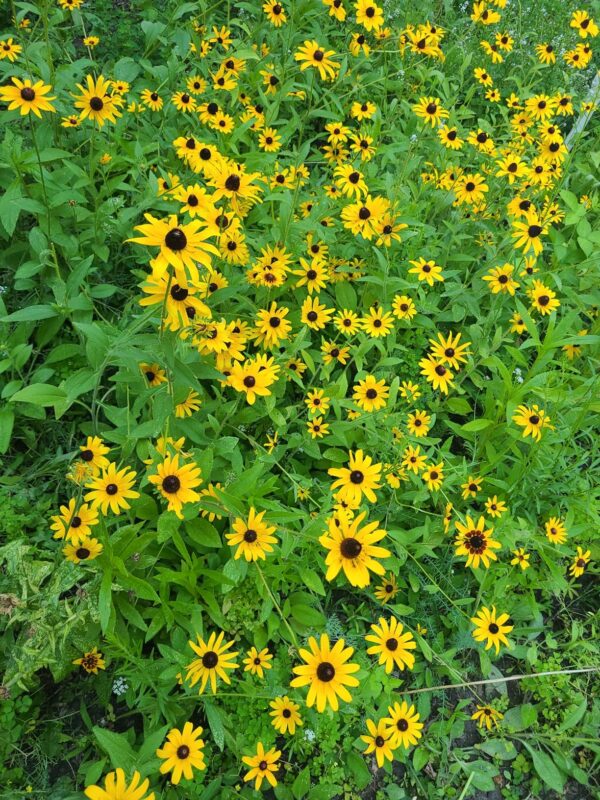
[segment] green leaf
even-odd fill
[[[225,735],[225,730],[219,709],[211,703],[204,701],[204,707],[208,723],[214,740],[221,751],[224,749]]]
[[[299,603],[291,606],[291,617],[297,622],[308,627],[321,628],[325,623],[325,619],[321,613],[305,604]]]
[[[525,740],[521,740],[523,744],[530,754],[532,758],[533,765],[540,778],[552,789],[560,795],[562,795],[566,778],[560,771],[551,757],[544,751],[535,748],[528,744]]]
[[[462,427],[463,432],[475,432],[480,431],[494,424],[493,420],[483,418],[479,418],[466,423]]]
[[[351,750],[346,757],[346,763],[354,779],[354,785],[358,790],[365,788],[371,781],[371,774],[362,757],[357,753]]]
[[[41,305],[31,305],[16,311],[0,319],[1,322],[37,321],[52,318],[58,316],[58,312],[50,305],[39,304]]]
[[[14,413],[11,408],[5,407],[0,409],[0,454],[6,453],[11,439],[14,422]]]
[[[35,383],[25,387],[11,396],[9,402],[25,402],[44,407],[53,405],[66,399],[66,392],[62,389],[54,385],[41,383]]]
[[[93,734],[101,749],[107,753],[114,768],[122,768],[127,775],[132,771],[136,763],[136,755],[123,734],[119,734],[94,725]]]
[[[310,771],[308,765],[298,774],[291,787],[293,795],[296,800],[302,800],[311,788]]]
[[[104,633],[108,630],[112,610],[111,598],[112,592],[112,573],[109,568],[103,575],[99,592],[98,601],[98,608],[101,628]]]

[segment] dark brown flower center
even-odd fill
[[[320,681],[325,682],[330,682],[335,676],[335,669],[333,665],[329,662],[324,661],[319,664],[316,671],[317,676]]]
[[[187,238],[184,232],[178,228],[173,228],[167,232],[165,239],[165,243],[168,248],[175,252],[178,252],[184,250],[187,244]]]
[[[247,529],[245,532],[243,537],[245,542],[249,543],[253,543],[257,541],[258,536],[257,532],[253,529]]]
[[[255,386],[256,382],[255,376],[249,375],[244,378],[243,383],[246,388],[251,388]]]
[[[202,665],[207,669],[211,669],[215,668],[219,661],[219,657],[217,653],[213,651],[207,651],[202,657]]]
[[[20,91],[20,95],[23,100],[27,102],[32,102],[35,98],[35,91],[29,87],[25,87]]]
[[[93,111],[97,112],[101,111],[104,106],[104,101],[99,97],[95,96],[90,99],[89,104]]]
[[[428,104],[426,108],[426,112],[431,115],[434,115],[437,111],[437,104],[432,102]]]
[[[162,487],[164,491],[170,494],[175,493],[181,488],[181,481],[177,476],[173,475],[169,475],[164,478],[162,482]]]
[[[115,483],[110,483],[105,487],[105,491],[109,496],[113,496],[117,494],[118,492],[118,487]]]
[[[318,62],[322,61],[324,57],[324,53],[320,50],[316,50],[313,55],[314,60]]]
[[[404,719],[399,719],[396,724],[396,726],[399,731],[404,732],[408,729],[409,725],[406,719],[402,718]]]
[[[357,539],[350,537],[342,540],[340,547],[340,551],[343,557],[350,559],[358,558],[362,550],[362,544]]]
[[[228,191],[235,192],[239,191],[240,186],[241,182],[239,176],[235,175],[229,175],[225,182],[225,187]]]
[[[179,759],[184,760],[188,758],[190,753],[190,748],[186,745],[180,745],[177,749],[176,754]]]
[[[78,559],[83,560],[87,559],[90,555],[90,550],[86,548],[82,547],[81,547],[76,550],[75,554]]]
[[[499,626],[495,623],[493,622],[489,624],[488,628],[489,632],[493,634],[494,635],[498,633],[499,631]]]
[[[387,649],[391,651],[394,651],[398,649],[399,643],[397,639],[395,638],[389,638],[385,643]]]

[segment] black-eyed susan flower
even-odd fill
[[[140,96],[142,101],[150,110],[154,111],[158,111],[162,109],[163,105],[163,100],[157,92],[149,89],[144,89]]]
[[[167,510],[175,512],[178,517],[182,519],[182,508],[184,504],[198,501],[201,497],[195,490],[202,482],[200,468],[193,462],[179,465],[179,454],[173,456],[167,455],[162,463],[157,465],[157,473],[149,476],[148,480],[157,487],[159,492],[168,502]]]
[[[315,705],[320,714],[329,705],[333,711],[338,711],[340,699],[345,702],[351,702],[352,698],[347,687],[357,687],[360,681],[353,675],[360,670],[360,665],[348,662],[355,650],[351,647],[346,647],[344,640],[340,638],[332,648],[327,634],[322,634],[319,643],[312,635],[308,641],[308,649],[300,648],[299,653],[300,657],[305,663],[292,669],[296,676],[291,682],[292,687],[308,687],[307,704],[309,708]]]
[[[264,519],[265,511],[257,512],[252,506],[249,511],[247,520],[242,518],[236,518],[232,526],[233,533],[226,534],[227,543],[232,547],[238,547],[233,558],[238,559],[243,557],[248,561],[265,560],[267,554],[273,552],[273,545],[277,542],[277,538],[273,535],[277,527],[268,525]]]
[[[198,393],[191,388],[185,398],[180,402],[175,405],[175,414],[176,418],[182,419],[190,416],[201,407],[201,402]]]
[[[457,180],[454,186],[454,191],[456,198],[456,203],[461,204],[466,203],[472,205],[477,205],[485,201],[485,194],[489,191],[489,187],[482,176],[477,173],[473,174],[463,174]]]
[[[553,429],[551,422],[545,411],[539,408],[537,404],[532,404],[532,406],[520,405],[517,409],[515,415],[512,417],[513,421],[523,428],[522,434],[523,438],[530,436],[537,441],[540,441],[543,429],[548,428]]]
[[[94,785],[87,787],[84,792],[88,800],[155,800],[154,792],[147,794],[150,784],[149,778],[143,780],[139,771],[134,771],[130,782],[127,781],[123,768],[118,768],[113,772],[108,773],[104,780],[104,788]],[[69,2],[81,4],[82,0],[69,0]],[[59,2],[67,2],[67,0],[59,0]]]
[[[556,61],[556,52],[554,46],[549,43],[541,43],[535,46],[535,51],[539,61],[543,64],[554,64]]]
[[[277,302],[273,301],[268,309],[262,309],[257,312],[255,323],[256,332],[254,337],[256,344],[261,345],[266,348],[270,348],[275,347],[288,338],[292,328],[290,321],[286,318],[290,310],[283,306],[277,306]]]
[[[362,500],[363,493],[368,502],[376,502],[375,490],[380,488],[380,481],[382,465],[375,462],[360,449],[354,452],[349,450],[349,466],[344,468],[330,468],[327,473],[336,478],[331,487],[337,499],[353,502]]]
[[[481,728],[485,727],[488,731],[494,727],[498,727],[500,719],[503,719],[503,714],[491,706],[490,705],[477,705],[477,710],[472,714],[471,719],[477,721],[478,727]]]
[[[307,429],[312,439],[319,439],[329,434],[329,423],[325,422],[322,417],[315,417],[307,421]]]
[[[259,396],[268,397],[271,393],[271,386],[277,379],[280,367],[274,363],[274,359],[265,355],[259,355],[252,359],[247,359],[241,363],[236,362],[231,368],[227,381],[229,385],[237,391],[244,393],[248,405],[253,405]]]
[[[471,497],[476,497],[478,493],[481,489],[481,485],[484,480],[480,477],[475,477],[470,474],[465,483],[461,484],[461,488],[463,489],[462,495],[463,499],[467,499]]]
[[[71,543],[75,544],[91,535],[91,528],[99,523],[98,510],[84,503],[77,503],[76,498],[71,498],[66,506],[60,506],[60,514],[51,517],[52,523],[51,530],[55,531],[52,538],[59,539],[65,539]]]
[[[275,27],[280,27],[287,21],[285,10],[282,4],[276,0],[268,0],[263,4],[262,8],[269,21]]]
[[[212,692],[216,694],[217,682],[218,677],[228,684],[232,682],[227,672],[239,667],[231,661],[237,656],[239,652],[228,652],[233,645],[234,641],[224,642],[225,633],[221,631],[218,635],[212,631],[207,642],[197,634],[197,643],[190,640],[189,645],[199,658],[192,661],[186,668],[186,679],[193,688],[200,680],[199,694],[203,693],[209,680]]]
[[[411,320],[417,314],[417,310],[414,301],[406,295],[395,295],[392,306],[392,310],[394,314],[398,319],[407,320]]]
[[[89,674],[98,674],[98,670],[104,670],[106,666],[103,656],[96,646],[89,651],[85,652],[83,656],[72,661],[73,664],[81,666],[84,671]]]
[[[374,643],[367,648],[367,653],[379,656],[379,664],[385,666],[385,671],[389,674],[395,668],[402,670],[406,668],[413,669],[415,661],[414,655],[410,651],[416,649],[416,643],[411,631],[404,631],[403,625],[391,616],[388,621],[384,617],[380,617],[378,623],[370,625],[372,633],[365,635],[366,642]]]
[[[256,647],[252,646],[248,652],[246,657],[243,661],[244,667],[244,671],[250,672],[252,675],[256,675],[262,679],[265,671],[271,669],[273,665],[271,663],[273,656],[266,647],[259,651]]]
[[[360,321],[358,316],[354,311],[347,309],[343,309],[337,313],[333,321],[333,323],[338,331],[347,336],[355,335],[360,329]]]
[[[305,403],[310,414],[317,414],[326,413],[329,408],[330,398],[326,396],[324,390],[318,388],[309,391],[305,399]]]
[[[28,77],[23,80],[16,77],[11,77],[13,85],[0,87],[0,100],[8,104],[8,111],[18,110],[22,116],[32,113],[41,119],[41,112],[52,112],[56,110],[50,101],[54,100],[55,96],[47,96],[52,91],[52,87],[40,81],[33,83]]]
[[[489,270],[487,274],[482,279],[488,283],[490,289],[493,294],[504,293],[514,296],[516,290],[521,285],[513,278],[514,266],[506,262],[503,266],[495,267]]]
[[[161,748],[156,749],[156,756],[164,761],[159,767],[161,775],[171,771],[171,783],[177,785],[183,776],[186,780],[191,780],[194,775],[194,770],[203,770],[207,768],[204,759],[204,741],[200,738],[203,732],[202,726],[195,728],[192,722],[186,722],[181,730],[174,728],[169,731],[166,741]]]
[[[409,261],[414,266],[407,271],[411,274],[416,274],[419,281],[425,281],[429,286],[433,286],[435,281],[443,282],[444,278],[442,272],[442,267],[436,264],[434,260],[425,260],[422,256],[418,259]]]
[[[128,510],[130,506],[128,500],[138,498],[140,494],[132,488],[135,482],[136,473],[127,466],[119,470],[114,463],[110,463],[107,468],[103,468],[101,474],[90,481],[86,486],[89,490],[85,496],[85,500],[91,504],[93,508],[98,508],[103,515],[107,514],[109,509],[115,514],[120,514],[122,510]]]
[[[85,80],[85,85],[77,84],[79,95],[73,95],[75,99],[74,106],[79,109],[81,119],[90,119],[101,127],[107,122],[114,123],[121,114],[119,107],[123,100],[117,95],[108,94],[113,83],[101,75],[96,78],[88,74]]]
[[[418,361],[421,368],[421,373],[432,386],[435,389],[439,389],[443,394],[448,394],[449,388],[454,385],[454,373],[442,363],[442,360],[429,356]]]
[[[372,719],[366,719],[366,723],[368,734],[362,734],[360,738],[368,745],[364,752],[366,755],[374,753],[377,764],[380,768],[384,765],[385,761],[392,762],[394,758],[390,735],[387,724],[386,719],[384,718],[375,723]]]
[[[485,650],[489,650],[493,645],[497,655],[500,649],[501,644],[511,647],[506,634],[513,630],[513,626],[506,624],[509,619],[509,614],[504,613],[497,615],[495,606],[492,606],[491,610],[483,606],[471,620],[475,628],[472,633],[473,637],[476,642],[485,642]]]
[[[457,128],[451,127],[443,126],[438,129],[437,134],[442,144],[447,148],[453,150],[460,150],[464,144],[464,140],[460,138]]]
[[[564,522],[558,517],[552,516],[545,523],[545,527],[546,535],[549,541],[554,544],[562,544],[566,542],[568,533]]]
[[[379,527],[379,522],[362,523],[366,516],[365,511],[352,520],[348,512],[343,511],[335,514],[329,518],[327,531],[318,539],[328,552],[325,561],[327,568],[326,579],[332,582],[342,569],[351,585],[363,588],[370,584],[370,572],[380,575],[385,574],[385,568],[376,560],[390,557],[390,551],[376,544],[386,536],[386,531]]]
[[[482,562],[487,569],[492,561],[498,560],[494,550],[501,548],[501,544],[493,538],[493,528],[486,529],[485,518],[481,515],[477,523],[467,514],[464,524],[459,521],[455,522],[457,533],[456,539],[454,544],[457,556],[466,556],[466,567],[472,566],[476,570]]]
[[[336,61],[334,61],[335,51],[324,48],[315,40],[305,40],[303,44],[294,55],[294,59],[300,63],[300,69],[303,71],[311,67],[317,70],[321,79],[325,81],[334,79],[337,73],[338,65]]]
[[[377,305],[369,308],[368,312],[361,318],[360,322],[362,330],[371,338],[381,338],[389,335],[394,327],[394,321],[391,312],[385,311],[381,306]]]
[[[430,491],[437,491],[441,488],[444,478],[444,462],[442,461],[437,464],[426,465],[421,477]]]
[[[416,116],[423,120],[426,124],[430,124],[433,127],[440,124],[442,120],[449,118],[449,113],[443,106],[440,99],[436,97],[426,96],[420,98],[418,102],[411,107]]]
[[[502,516],[507,510],[506,504],[503,500],[499,500],[497,496],[496,495],[487,498],[485,505],[486,511],[489,516],[493,518],[498,518]]]
[[[383,26],[384,22],[383,10],[371,0],[359,0],[355,3],[356,17],[356,23],[363,26],[368,31],[377,31]]]
[[[70,541],[62,551],[67,561],[76,564],[91,561],[98,557],[103,552],[103,545],[95,538],[84,536],[79,539],[78,542]]]
[[[0,60],[8,59],[12,64],[17,60],[22,50],[22,46],[13,41],[12,37],[0,41]]]
[[[597,36],[599,32],[598,26],[585,10],[577,10],[573,12],[569,27],[576,29],[580,37],[584,39],[589,36],[593,38]]]
[[[165,273],[169,265],[181,273],[187,269],[193,280],[197,281],[199,277],[197,263],[210,268],[212,255],[218,255],[218,251],[215,246],[206,241],[211,235],[206,229],[202,229],[202,223],[197,219],[187,223],[179,223],[176,215],[171,215],[166,219],[161,220],[149,214],[145,214],[146,223],[135,227],[141,235],[127,240],[147,246],[160,248],[159,254],[154,258],[152,264],[153,274],[158,277]]]
[[[268,713],[272,718],[271,723],[275,729],[281,734],[286,734],[293,735],[297,727],[301,727],[303,723],[299,713],[299,705],[291,700],[287,695],[275,698],[269,705],[273,710]]]
[[[244,777],[244,782],[255,780],[255,789],[259,790],[264,779],[274,788],[277,784],[276,775],[279,768],[279,760],[282,752],[273,748],[267,751],[264,748],[262,742],[258,742],[256,753],[252,755],[246,755],[242,757],[243,764],[251,768]]]
[[[139,367],[150,387],[157,387],[166,382],[167,382],[167,378],[165,370],[160,367],[157,363],[140,363]]]
[[[528,291],[531,301],[532,307],[542,315],[548,315],[560,307],[560,302],[556,297],[556,293],[543,283],[542,281],[534,280],[533,285]]]
[[[388,712],[389,716],[385,718],[386,730],[390,739],[390,744],[394,749],[400,747],[407,749],[411,746],[416,744],[418,739],[422,737],[422,731],[424,724],[420,721],[420,716],[413,705],[409,705],[405,700],[400,703],[397,702],[388,708]]]
[[[318,298],[307,296],[304,301],[301,308],[301,322],[305,324],[312,330],[322,330],[330,320],[334,312],[335,308],[329,308],[324,304],[319,302]]]
[[[363,380],[359,380],[354,386],[353,399],[362,410],[366,412],[378,411],[386,406],[389,395],[389,389],[384,379],[378,380],[372,375],[367,375]]]
[[[381,584],[376,588],[374,593],[376,598],[382,603],[388,603],[396,596],[399,590],[396,577],[393,573],[389,573],[383,580]]]
[[[409,445],[406,448],[403,453],[402,463],[403,467],[412,471],[416,475],[425,468],[426,460],[426,455],[420,452],[420,446],[413,447]]]
[[[510,562],[511,566],[519,566],[524,571],[530,567],[530,554],[525,551],[524,548],[518,548],[510,552],[514,555]]]
[[[589,549],[585,551],[579,546],[577,548],[577,553],[574,557],[568,571],[571,576],[575,578],[580,577],[584,573],[587,566],[591,559],[591,552]]]
[[[407,427],[411,434],[418,438],[427,436],[431,425],[431,416],[426,411],[420,410],[416,410],[408,414]]]

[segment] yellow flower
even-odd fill
[[[375,753],[376,760],[379,767],[383,767],[385,760],[393,761],[393,749],[391,745],[391,739],[386,719],[384,718],[376,724],[370,719],[366,719],[368,734],[360,737],[367,745],[367,749],[363,752],[366,754]]]
[[[506,634],[513,630],[513,626],[506,624],[509,619],[508,613],[503,613],[497,616],[495,606],[492,606],[491,610],[485,607],[481,608],[471,620],[475,627],[472,635],[476,642],[486,642],[485,650],[489,650],[494,645],[496,654],[499,654],[500,644],[510,646]]]
[[[268,649],[264,648],[259,652],[257,648],[253,646],[248,652],[247,655],[243,662],[245,666],[243,671],[249,671],[252,675],[256,674],[261,680],[264,676],[264,671],[272,668],[272,664],[269,662],[273,659],[273,655],[269,653]]]
[[[498,726],[500,720],[503,719],[503,714],[490,706],[484,705],[477,705],[477,710],[472,714],[471,719],[477,721],[479,728],[485,727],[487,730],[491,730],[493,726]]]
[[[194,489],[202,483],[201,472],[194,462],[179,466],[179,455],[172,456],[167,455],[162,463],[157,466],[157,474],[149,476],[148,480],[158,487],[160,493],[168,502],[168,510],[174,511],[179,518],[183,518],[181,511],[184,504],[197,501],[201,498]]]
[[[272,725],[279,733],[284,734],[288,733],[291,735],[295,734],[296,726],[302,726],[303,722],[298,712],[299,708],[298,704],[291,701],[289,697],[285,695],[270,702],[270,706],[273,710],[269,713],[272,718]]]
[[[150,783],[148,778],[142,780],[139,771],[133,771],[131,783],[128,784],[122,768],[118,768],[106,775],[103,788],[97,785],[87,787],[84,792],[88,800],[155,800],[154,792],[147,794]],[[81,0],[59,0],[60,4],[68,2],[81,4]]]
[[[371,624],[372,633],[365,636],[367,643],[372,641],[373,645],[367,648],[367,653],[379,655],[379,665],[385,665],[385,670],[389,675],[394,667],[403,671],[405,667],[412,670],[415,662],[414,655],[409,651],[416,648],[416,643],[410,631],[403,632],[403,625],[397,621],[394,617],[390,617],[389,621],[380,616],[378,624]]]
[[[198,634],[196,643],[190,640],[188,644],[199,657],[190,663],[186,668],[186,678],[192,687],[200,680],[199,694],[202,694],[209,680],[213,694],[216,693],[217,678],[221,678],[227,684],[232,683],[227,672],[237,668],[238,664],[232,662],[239,652],[226,652],[233,646],[234,642],[223,643],[225,634],[221,631],[218,635],[213,631],[206,642]]]
[[[591,551],[589,550],[584,552],[582,548],[578,546],[577,549],[577,554],[574,558],[572,563],[569,568],[569,574],[573,577],[580,577],[584,572],[591,558]]]
[[[0,87],[0,100],[9,104],[8,111],[19,110],[22,116],[32,113],[41,118],[41,111],[55,112],[55,108],[50,101],[56,97],[48,97],[48,92],[52,91],[52,87],[39,81],[34,84],[28,77],[22,81],[16,77],[11,77],[13,86]]]
[[[305,663],[292,669],[297,676],[291,682],[291,687],[300,687],[309,686],[307,701],[308,708],[316,704],[317,712],[323,712],[328,705],[336,712],[339,707],[339,698],[345,702],[351,702],[352,698],[346,687],[358,687],[359,681],[353,675],[360,670],[359,664],[347,663],[354,652],[353,648],[345,646],[344,640],[340,639],[331,647],[328,635],[322,633],[319,644],[312,635],[308,641],[309,650],[300,648],[299,655]]]
[[[376,502],[375,489],[380,488],[381,464],[373,463],[372,457],[363,455],[362,449],[355,452],[349,451],[349,466],[345,468],[330,468],[327,473],[337,478],[331,486],[332,492],[337,488],[336,498],[342,500],[361,501],[363,493],[369,502]]]
[[[167,735],[167,739],[163,747],[156,750],[156,756],[164,761],[160,767],[161,775],[171,771],[171,782],[176,786],[180,781],[182,776],[188,780],[192,780],[194,773],[194,769],[202,770],[206,769],[203,752],[204,742],[200,737],[203,732],[202,727],[194,728],[193,722],[186,722],[182,730],[175,728],[171,729]]]
[[[242,762],[251,768],[244,777],[244,782],[255,780],[255,789],[259,790],[264,779],[273,787],[277,786],[277,781],[275,775],[278,769],[278,762],[281,755],[281,751],[272,748],[266,752],[261,741],[257,746],[257,750],[255,755],[242,757]]]
[[[102,653],[98,651],[98,647],[94,647],[89,651],[84,653],[83,657],[73,660],[72,664],[80,665],[87,674],[98,674],[98,670],[105,670],[105,662]]]
[[[234,532],[226,535],[227,542],[232,547],[238,546],[233,558],[237,560],[243,556],[247,561],[265,560],[267,554],[273,552],[273,544],[277,543],[277,538],[272,534],[276,531],[276,526],[269,526],[264,520],[264,511],[258,512],[251,506],[247,521],[237,517],[232,526]]]
[[[380,575],[385,574],[385,568],[376,560],[386,558],[391,555],[390,551],[376,544],[386,536],[386,531],[379,527],[379,522],[372,522],[360,527],[366,516],[365,511],[352,520],[346,511],[340,512],[329,518],[327,531],[318,540],[329,551],[325,561],[327,568],[326,579],[332,582],[342,569],[351,585],[363,588],[370,584],[370,571]]]

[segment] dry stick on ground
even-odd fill
[[[587,668],[571,669],[562,670],[546,671],[538,673],[523,674],[483,680],[452,684],[440,685],[432,687],[425,687],[417,689],[402,691],[402,694],[409,695],[449,689],[469,687],[479,685],[484,685],[508,682],[531,678],[536,678],[557,675],[592,673],[600,671],[600,667],[591,667]]]

